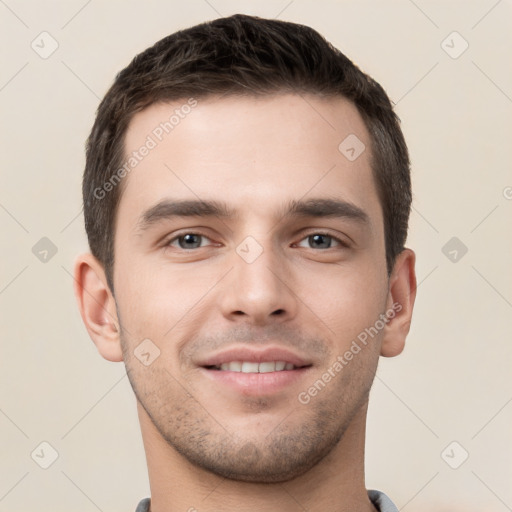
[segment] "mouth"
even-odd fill
[[[268,396],[288,390],[308,373],[313,365],[311,361],[285,348],[271,347],[260,349],[256,346],[250,347],[235,347],[214,355],[198,363],[203,374],[214,385],[247,396]]]
[[[309,365],[297,366],[290,362],[282,361],[265,361],[261,362],[243,361],[231,361],[222,363],[219,365],[213,365],[205,366],[205,368],[210,370],[227,371],[243,373],[266,373],[288,371],[311,366]]]

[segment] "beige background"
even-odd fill
[[[417,252],[418,298],[407,348],[399,358],[382,360],[372,392],[367,438],[367,487],[386,491],[402,511],[512,511],[512,408],[510,319],[512,311],[512,174],[511,170],[512,84],[512,2],[504,0],[454,1],[234,1],[218,0],[166,1],[1,1],[0,6],[1,68],[0,72],[1,140],[0,218],[2,234],[0,281],[1,334],[0,411],[0,511],[131,511],[149,491],[144,455],[132,392],[122,364],[107,363],[98,355],[81,322],[72,292],[72,268],[75,255],[87,247],[81,212],[80,182],[84,163],[84,142],[91,128],[96,107],[117,72],[139,52],[171,32],[210,19],[239,12],[310,24],[382,84],[396,104],[412,156],[414,201],[408,245]],[[42,237],[50,238],[58,252],[43,262],[31,250]],[[454,263],[441,250],[455,236],[469,249]],[[33,49],[30,42],[51,50],[51,39],[38,35],[45,30],[58,42],[58,49],[45,60]],[[59,455],[47,470],[36,464],[50,461],[51,449],[39,444],[46,440]],[[457,470],[449,467],[460,462],[465,449],[470,456]]]

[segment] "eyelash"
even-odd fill
[[[300,241],[302,241],[312,236],[316,235],[325,236],[330,238],[337,242],[342,248],[350,248],[349,244],[343,240],[329,233],[321,231],[315,231],[305,235]],[[187,235],[193,235],[200,236],[209,240],[211,239],[206,235],[200,232],[191,231],[187,231],[179,234],[170,239],[165,243],[165,247],[172,247],[172,243]],[[185,249],[178,247],[174,248],[185,251],[190,251],[200,249],[204,247],[193,248],[191,249]],[[330,247],[326,249],[318,249],[321,250],[326,250],[336,248],[334,247]]]

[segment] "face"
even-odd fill
[[[126,136],[125,155],[146,153],[124,179],[115,232],[114,289],[125,363],[132,386],[145,413],[172,450],[192,463],[222,476],[246,481],[271,482],[288,480],[306,472],[337,445],[356,414],[365,406],[379,356],[381,331],[362,344],[360,335],[376,324],[389,307],[382,211],[370,167],[370,138],[356,107],[345,100],[283,94],[261,98],[224,97],[199,100],[193,108],[182,108],[186,101],[152,106],[134,116]],[[339,151],[340,143],[353,133],[367,148],[354,161],[354,151]],[[167,134],[162,126],[178,108],[181,114]]]

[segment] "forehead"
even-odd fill
[[[154,104],[133,117],[125,137],[126,173],[117,219],[135,224],[142,212],[166,197],[189,199],[221,200],[228,203],[241,215],[263,215],[282,210],[282,205],[294,200],[316,197],[334,197],[348,201],[367,211],[373,223],[378,223],[381,213],[370,165],[370,137],[357,108],[344,98],[320,98],[312,95],[281,94],[263,97],[241,96],[211,97],[197,100],[188,98],[170,103]]]

